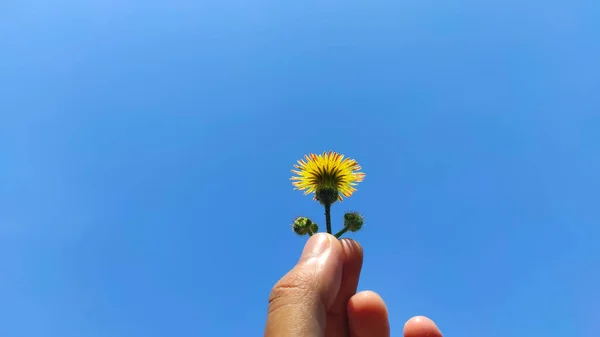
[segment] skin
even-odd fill
[[[264,337],[390,337],[390,331],[387,309],[383,300],[377,293],[370,291],[356,292],[363,261],[363,249],[356,241],[348,239],[339,240],[329,234],[318,233],[308,239],[298,263],[273,287],[269,300],[268,314]],[[433,321],[423,316],[417,316],[408,320],[404,326],[404,337],[442,337],[442,333]]]

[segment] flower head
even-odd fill
[[[342,197],[350,197],[356,190],[355,186],[364,179],[365,173],[358,172],[361,168],[354,159],[344,158],[344,155],[329,151],[318,155],[312,153],[299,160],[294,166],[297,169],[291,171],[296,175],[291,178],[296,189],[303,190],[306,194],[315,193],[315,199],[318,200],[320,195],[325,195],[332,196],[330,203],[336,200],[342,201]]]

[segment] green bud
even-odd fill
[[[314,234],[318,232],[319,228],[317,224],[315,223],[314,222],[311,226],[310,231]]]
[[[349,212],[344,215],[344,227],[348,227],[349,231],[355,232],[361,229],[363,225],[364,221],[363,217],[357,212]]]
[[[307,235],[312,228],[313,224],[311,220],[309,218],[305,217],[297,217],[294,221],[292,225],[293,230],[296,234],[301,235]]]

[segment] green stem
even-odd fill
[[[326,227],[327,233],[332,234],[331,221],[331,204],[329,203],[327,203],[323,206],[325,206]]]
[[[311,236],[314,234],[313,232],[309,230],[308,235]]]
[[[348,228],[350,227],[346,226],[344,228],[334,235],[337,238],[339,238],[350,229]]]

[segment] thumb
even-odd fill
[[[283,277],[273,288],[269,300],[269,305],[265,337],[284,337],[288,336],[301,337],[323,336],[326,324],[327,310],[333,303],[340,288],[344,255],[340,242],[331,234],[319,233],[310,237],[305,246],[299,261],[294,268]]]

